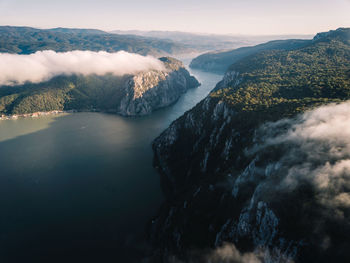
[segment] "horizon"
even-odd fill
[[[327,32],[331,30],[336,30],[339,28],[350,28],[350,27],[345,27],[331,28],[328,30],[312,33],[278,34],[244,34],[238,33],[236,34],[226,33],[218,34],[220,33],[200,32],[191,31],[169,30],[163,30],[153,29],[147,30],[131,29],[127,29],[129,30],[123,29],[105,30],[100,28],[88,27],[65,27],[61,26],[53,27],[40,27],[24,25],[18,24],[20,25],[14,25],[4,24],[0,26],[1,27],[6,27],[31,28],[41,30],[63,29],[82,30],[97,30],[102,31],[108,33],[113,33],[118,34],[115,32],[130,32],[131,35],[133,31],[134,32],[144,32],[148,33],[153,32],[161,32],[176,33],[180,33],[200,35],[207,36],[207,35],[222,36],[246,37],[262,37],[285,36],[313,36],[321,32]]]
[[[317,33],[336,29],[340,27],[350,27],[350,19],[348,15],[350,8],[350,0],[335,0],[331,2],[326,0],[310,0],[306,3],[301,0],[297,0],[293,2],[272,0],[262,2],[257,0],[238,0],[234,1],[224,0],[213,1],[205,0],[199,4],[194,0],[180,0],[176,2],[155,0],[144,2],[140,0],[131,0],[126,3],[117,1],[105,0],[98,1],[88,0],[75,0],[71,1],[65,0],[53,3],[41,0],[26,1],[22,0],[0,0],[0,24],[12,26],[25,26],[43,29],[62,27],[67,28],[85,28],[98,29],[108,32],[116,30],[127,31],[160,31],[179,32],[203,34],[256,36],[291,35],[313,35]]]

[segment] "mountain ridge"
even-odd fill
[[[230,66],[223,79],[209,95],[192,109],[171,124],[153,143],[154,157],[154,165],[158,169],[167,200],[150,226],[150,237],[157,248],[156,254],[165,261],[175,255],[182,260],[189,260],[193,250],[205,251],[218,248],[226,242],[233,244],[243,253],[262,251],[263,260],[270,262],[327,262],[334,260],[341,262],[348,260],[347,249],[350,245],[345,236],[349,234],[347,222],[347,208],[339,208],[344,214],[345,220],[334,220],[321,214],[327,207],[318,202],[317,196],[322,193],[309,181],[304,181],[292,191],[283,191],[273,188],[274,183],[279,185],[285,174],[280,168],[287,164],[282,158],[290,145],[278,144],[269,148],[259,150],[259,143],[265,143],[259,136],[261,128],[273,138],[277,137],[291,127],[286,124],[303,122],[301,115],[314,109],[327,104],[338,104],[350,99],[350,77],[349,73],[350,47],[347,36],[349,28],[340,34],[347,37],[339,39],[336,35],[318,39],[309,45],[293,50],[277,50],[265,51],[242,59]],[[299,163],[312,153],[297,153]],[[330,243],[326,246],[318,241],[328,239]],[[195,263],[205,259],[190,259]],[[320,226],[322,230],[317,230],[314,226]],[[263,127],[276,127],[269,130]]]
[[[122,50],[143,55],[148,55],[161,56],[180,53],[186,53],[193,51],[180,43],[174,43],[173,41],[156,39],[130,35],[128,36],[112,34],[102,31],[90,29],[69,29],[65,28],[47,29],[39,29],[27,27],[0,26],[0,53],[6,53],[29,54],[44,50],[53,50],[59,52],[64,52],[74,50],[80,50],[101,51],[114,52]]]

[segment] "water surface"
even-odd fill
[[[219,75],[197,71],[191,71],[203,85],[199,88],[188,91],[176,104],[141,118],[125,118],[115,115],[96,113],[79,113],[23,119],[0,121],[0,262],[119,262],[126,258],[142,256],[147,250],[144,245],[144,231],[146,223],[155,214],[162,201],[162,196],[158,175],[152,166],[152,157],[151,142],[173,121],[205,97],[221,78]]]

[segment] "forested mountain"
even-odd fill
[[[152,224],[150,234],[157,250],[156,256],[164,260],[175,256],[183,260],[192,258],[192,262],[202,262],[208,254],[226,243],[228,249],[237,248],[243,254],[249,252],[265,262],[348,262],[350,245],[349,206],[345,200],[349,191],[348,148],[348,127],[350,106],[346,101],[350,99],[350,29],[342,28],[319,34],[307,44],[290,50],[279,50],[265,51],[242,59],[230,66],[224,78],[206,98],[177,120],[154,141],[155,165],[160,172],[163,187],[167,200]]]
[[[182,63],[176,59],[164,57],[160,59],[165,66],[165,70],[150,70],[132,75],[116,76],[111,74],[107,74],[102,76],[92,74],[87,76],[79,75],[67,76],[63,75],[55,77],[47,81],[39,83],[28,83],[23,85],[11,86],[4,86],[0,87],[0,115],[20,115],[41,112],[74,110],[89,111],[102,111],[116,113],[127,116],[136,116],[148,114],[155,110],[169,105],[174,102],[185,92],[190,88],[198,87],[199,83],[184,67]]]
[[[231,50],[220,51],[216,51],[203,54],[193,59],[190,65],[191,68],[214,72],[223,73],[227,70],[230,65],[247,56],[252,55],[265,50],[290,50],[297,49],[310,43],[312,41],[308,40],[288,39],[290,40],[276,40],[254,46],[248,47],[243,47]]]

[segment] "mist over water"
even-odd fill
[[[176,104],[141,118],[125,118],[115,115],[95,113],[79,113],[30,119],[7,120],[0,122],[0,205],[1,209],[0,218],[1,223],[0,236],[0,262],[124,262],[130,262],[134,258],[136,263],[148,253],[144,229],[150,218],[155,215],[163,199],[159,183],[159,176],[152,166],[152,156],[151,143],[170,123],[192,107],[208,94],[223,76],[197,71],[191,71],[203,85],[199,88],[188,91]]]

